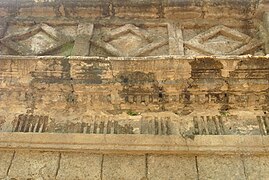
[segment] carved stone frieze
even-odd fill
[[[264,44],[263,41],[251,37],[241,32],[227,27],[222,25],[221,25],[210,28],[209,30],[208,30],[199,34],[191,39],[185,42],[185,45],[191,49],[195,50],[202,54],[207,55],[240,55],[248,53],[256,49]]]
[[[125,25],[113,28],[101,28],[101,32],[90,41],[95,45],[103,49],[111,55],[114,56],[146,56],[152,51],[156,50],[164,45],[168,44],[167,37],[150,32],[151,31],[136,26],[132,24],[125,24]],[[98,55],[94,51],[93,54]]]
[[[192,138],[196,135],[269,135],[269,125],[268,116],[263,116],[251,117],[254,119],[242,119],[235,115],[223,114],[213,115],[189,116],[185,116],[186,120],[180,120],[180,117],[166,114],[159,117],[153,114],[151,115],[142,115],[134,118],[134,117],[125,118],[111,115],[107,116],[107,115],[100,116],[100,115],[84,117],[85,118],[78,122],[72,121],[59,122],[54,118],[46,116],[29,114],[21,114],[13,120],[12,132],[37,133],[44,133],[48,132],[53,133],[66,133],[101,134],[147,134],[163,136],[172,135],[187,137]]]
[[[269,169],[268,161],[269,145],[269,0],[32,0],[0,0],[0,179],[154,179],[268,179]]]
[[[14,51],[20,55],[43,55],[48,53],[72,41],[74,41],[70,37],[58,31],[52,27],[46,24],[41,24],[33,27],[22,33],[14,34],[9,35],[1,39],[1,43],[5,46]]]
[[[166,55],[242,55],[246,54],[259,55],[264,55],[267,47],[267,42],[265,37],[258,34],[267,34],[262,30],[266,28],[266,24],[261,29],[262,24],[246,29],[243,27],[235,27],[223,25],[216,23],[211,23],[211,25],[202,25],[197,24],[189,25],[185,23],[174,22],[160,23],[150,23],[146,21],[137,23],[108,23],[88,22],[82,23],[62,21],[51,21],[38,23],[25,21],[12,23],[7,26],[3,26],[1,44],[1,54],[26,55],[38,55],[91,56],[111,56],[128,57],[143,56]]]
[[[39,116],[48,116],[56,122],[62,124],[58,127],[64,128],[66,123],[72,126],[76,124],[83,129],[90,129],[92,123],[97,122],[96,127],[111,121],[126,120],[126,113],[138,115],[150,112],[156,113],[167,112],[173,112],[178,119],[187,115],[193,117],[195,113],[205,112],[210,116],[216,116],[227,113],[233,110],[238,111],[258,112],[253,114],[252,121],[268,111],[268,88],[269,66],[267,57],[234,57],[224,58],[202,57],[198,58],[172,57],[123,58],[71,57],[34,57],[26,57],[22,59],[15,56],[1,56],[1,102],[0,111],[7,122],[12,122],[15,115],[19,121],[27,121],[27,125],[33,124],[25,131],[32,131],[37,122],[30,119]],[[11,96],[13,100],[12,109],[23,108],[22,116],[6,112],[6,106],[10,107],[9,102]],[[98,113],[114,115],[113,118],[105,118],[100,121],[86,116]],[[24,132],[23,123],[17,123],[17,127],[12,127],[8,124],[3,125],[3,130],[14,129]],[[175,130],[170,127],[179,127],[180,125],[170,125],[169,133],[181,134]],[[154,124],[152,119],[146,120],[137,124],[145,123],[150,127]],[[205,125],[199,125],[201,118],[196,121],[198,130]],[[228,62],[232,62],[233,68],[227,68]],[[134,129],[142,127],[130,124]],[[95,130],[88,132],[95,133],[100,131]],[[170,113],[168,117],[174,122]],[[248,116],[242,115],[241,120]],[[211,124],[216,122],[209,119]],[[192,122],[192,117],[187,121]],[[72,113],[66,117],[66,113]],[[260,127],[257,123],[254,127]],[[181,132],[189,132],[185,129]],[[153,130],[145,130],[153,133]],[[211,134],[219,132],[215,130]],[[225,74],[222,71],[226,68]],[[76,133],[76,130],[69,130]],[[120,125],[125,127],[124,123]]]

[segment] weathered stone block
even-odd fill
[[[269,53],[269,12],[265,12],[264,15],[264,24],[267,31],[267,43],[265,45],[265,50],[268,55]]]
[[[102,155],[89,154],[83,153],[62,153],[61,156],[59,172],[58,171],[57,179],[100,179],[101,175],[101,169]]]
[[[242,160],[239,156],[198,156],[197,158],[197,162],[199,175],[199,179],[202,180],[214,179],[223,180],[229,179],[244,180],[246,179],[244,173],[244,168]]]
[[[248,157],[244,157],[244,164],[245,166],[247,179],[251,180],[260,179],[268,179],[269,171],[269,166],[268,162],[269,158],[268,156],[246,156]]]
[[[192,155],[192,157],[184,156],[174,156],[176,155],[164,156],[150,155],[148,158],[148,178],[152,180],[172,179],[176,180],[177,179],[193,179],[193,180],[197,179],[197,172],[196,168],[195,159]]]
[[[265,12],[264,15],[264,20],[265,26],[268,31],[269,34],[269,12]]]
[[[49,152],[45,152],[21,151],[17,151],[11,165],[10,170],[8,175],[10,178],[21,179],[40,179],[38,178],[47,179],[53,179],[55,178],[58,167],[59,159],[59,153]]]
[[[10,166],[14,155],[14,151],[1,151],[0,156],[0,179],[5,178],[8,172],[8,170]]]
[[[79,24],[78,27],[77,34],[78,34],[76,38],[72,52],[72,55],[75,56],[85,56],[89,55],[90,45],[90,41],[93,31],[93,24],[89,23],[90,24]]]
[[[145,171],[146,167],[145,160],[145,156],[134,155],[104,155],[103,168],[103,180],[120,179],[130,180],[137,179],[141,179],[145,176],[146,172]]]

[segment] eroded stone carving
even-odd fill
[[[59,122],[57,119],[52,119],[51,117],[31,114],[21,114],[14,119],[12,130],[13,132],[36,133],[71,133],[94,134],[146,134],[164,136],[173,135],[193,138],[196,135],[268,135],[268,117],[262,115],[248,119],[240,119],[235,115],[231,115],[227,112],[224,111],[218,115],[185,116],[183,121],[180,116],[175,116],[167,115],[159,117],[155,115],[130,116],[129,118],[121,116],[106,115],[102,116],[99,115],[84,117],[82,121],[71,120]],[[4,122],[0,125],[3,126]]]
[[[225,133],[225,131],[223,121],[221,116],[205,116],[197,117],[197,116],[193,118],[195,130],[195,134],[206,135],[224,135]]]
[[[47,130],[48,120],[48,116],[29,115],[21,114],[15,120],[13,128],[13,132],[34,132],[39,133],[48,131]]]
[[[151,59],[143,60],[139,59],[125,60],[111,60],[103,58],[86,59],[82,60],[69,58],[56,58],[52,59],[42,58],[34,60],[22,60],[14,59],[1,60],[1,85],[3,98],[8,98],[11,93],[25,93],[29,95],[29,103],[41,108],[45,106],[51,110],[60,108],[53,102],[56,100],[61,102],[63,106],[76,106],[88,109],[96,109],[111,110],[120,112],[130,109],[134,109],[141,112],[148,111],[181,111],[185,108],[196,109],[201,105],[208,106],[214,105],[216,109],[234,109],[243,108],[263,110],[267,110],[268,106],[267,97],[269,67],[267,58],[258,58],[224,59],[219,60],[212,58],[198,58],[191,60],[183,59],[165,59],[156,61]],[[227,75],[223,76],[222,69],[224,68],[223,64],[231,61],[238,61],[235,65],[234,70],[230,70]],[[18,101],[25,104],[21,99],[21,97],[17,97]],[[34,101],[38,100],[39,103],[34,103]]]
[[[178,24],[174,24],[168,24],[169,42],[169,54],[172,55],[184,55],[184,48],[183,41],[184,41],[183,37],[183,33],[181,28]]]
[[[95,56],[115,56],[125,57],[162,55],[240,55],[246,54],[263,55],[267,47],[267,40],[259,35],[259,28],[255,26],[248,29],[246,34],[242,27],[236,28],[223,25],[217,25],[213,22],[211,27],[197,28],[194,24],[190,27],[185,27],[187,25],[176,22],[168,23],[146,23],[148,22],[133,24],[129,23],[121,24],[106,23],[100,24],[93,22],[78,23],[76,22],[69,23],[62,21],[58,23],[48,22],[43,22],[37,25],[35,22],[29,23],[25,22],[26,26],[18,26],[11,24],[6,29],[4,25],[1,33],[6,35],[1,40],[3,46],[9,48],[6,50],[2,47],[2,54],[36,55]],[[21,32],[15,34],[14,30],[17,26]]]
[[[110,0],[0,0],[0,150],[0,179],[159,179],[268,179],[269,124],[269,55],[269,29],[268,0]]]
[[[23,33],[8,35],[8,36],[1,39],[1,43],[5,44],[4,45],[18,53],[20,55],[43,55],[57,49],[66,44],[74,40],[64,34],[57,31],[52,27],[46,24],[39,24],[41,25],[37,25]]]
[[[2,55],[17,55],[11,57],[1,56],[0,69],[1,90],[0,95],[1,100],[0,109],[4,119],[3,131],[11,131],[9,122],[20,114],[25,114],[26,119],[32,115],[45,114],[62,125],[63,132],[94,133],[104,132],[109,121],[119,122],[123,119],[128,120],[126,113],[130,111],[134,111],[143,116],[147,113],[173,113],[179,122],[181,117],[187,117],[190,122],[184,131],[179,130],[180,124],[173,125],[172,115],[166,116],[171,120],[159,119],[143,119],[142,127],[130,124],[133,129],[133,133],[148,133],[158,135],[182,134],[186,131],[196,132],[196,134],[214,134],[218,135],[238,133],[245,134],[257,133],[256,128],[258,124],[252,124],[256,131],[243,130],[239,128],[229,131],[229,118],[221,123],[219,117],[220,112],[239,111],[245,110],[252,113],[255,118],[268,111],[268,84],[269,70],[268,57],[262,57],[268,52],[268,13],[254,16],[247,14],[235,16],[226,14],[222,21],[215,20],[209,12],[184,14],[185,10],[178,7],[182,12],[176,12],[171,3],[160,3],[158,7],[149,8],[148,16],[153,12],[157,14],[143,18],[132,19],[121,17],[125,15],[131,17],[141,17],[137,8],[130,9],[135,14],[130,14],[121,4],[113,2],[95,2],[89,5],[87,1],[65,2],[47,2],[47,8],[32,1],[27,4],[18,3],[14,6],[18,8],[10,9],[13,13],[11,18],[1,18],[0,40],[0,50]],[[87,121],[87,116],[99,113],[113,115],[113,119],[107,119]],[[50,18],[41,19],[35,14],[43,9],[46,13],[50,12]],[[210,4],[190,3],[195,8],[202,6],[211,12]],[[209,124],[223,124],[223,129],[217,126],[212,130],[203,123],[208,120]],[[10,98],[14,100],[10,108],[19,113],[6,113]],[[30,128],[25,129],[18,126],[16,131],[34,131]],[[26,9],[33,6],[37,8],[30,12]],[[212,57],[197,57],[197,55],[212,55]],[[19,57],[18,55],[29,56],[34,55],[39,57]],[[193,124],[193,116],[200,118]],[[125,128],[130,122],[119,124]],[[187,19],[179,18],[180,13]],[[248,7],[255,7],[251,2]],[[89,6],[83,10],[85,3]],[[13,17],[18,16],[20,21]],[[240,128],[245,126],[239,123]],[[125,132],[132,133],[130,129]],[[171,12],[175,13],[173,18]],[[247,55],[242,57],[237,55]],[[47,55],[51,57],[41,57]],[[243,11],[248,9],[239,9]]]
[[[168,40],[163,37],[158,35],[154,35],[150,33],[146,30],[138,27],[132,24],[125,24],[125,25],[118,27],[107,32],[103,35],[97,36],[97,38],[92,40],[92,43],[102,48],[109,53],[114,56],[143,56],[152,51],[158,48],[163,46],[169,42],[166,41]]]
[[[267,116],[257,116],[257,118],[259,125],[260,130],[262,135],[269,135],[269,120]]]
[[[90,39],[92,38],[94,25],[91,23],[84,24],[86,23],[82,24],[79,24],[78,27],[77,32],[77,36],[75,40],[74,46],[72,51],[72,55],[77,56],[85,56],[89,55],[90,47]]]
[[[222,25],[220,25],[211,28],[205,32],[201,33],[188,41],[184,42],[186,46],[192,49],[196,50],[200,53],[206,55],[240,55],[248,53],[256,49],[262,45],[263,45],[263,41],[251,37],[245,34],[233,29],[227,27]]]

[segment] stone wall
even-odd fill
[[[268,1],[250,0],[235,1],[231,0],[216,1],[212,0],[152,0],[135,1],[109,0],[1,0],[0,5],[0,152],[0,178],[5,179],[175,179],[267,179],[268,167],[269,103],[269,8]]]
[[[257,0],[248,1],[248,0],[235,1],[231,0],[216,1],[212,0],[211,1],[203,0],[183,0],[179,1],[175,0],[143,0],[139,1],[133,0],[128,0],[124,1],[120,0],[22,0],[18,1],[14,0],[1,0],[1,16],[14,15],[28,17],[26,16],[45,17],[77,17],[81,18],[86,17],[94,18],[103,17],[139,18],[170,18],[168,19],[177,18],[183,19],[190,18],[198,18],[202,16],[207,18],[226,17],[234,17],[243,18],[252,17],[258,6],[261,6],[266,3],[265,1],[261,2]]]
[[[180,134],[189,130],[193,133],[203,134],[204,127],[207,134],[268,134],[268,92],[269,62],[267,57],[203,57],[191,58],[175,57],[119,58],[103,58],[93,57],[89,58],[67,57],[20,57],[2,56],[0,61],[1,67],[1,131],[28,132],[60,132],[97,133],[101,132],[112,133],[142,134],[146,133],[155,134],[163,133],[168,134]]]
[[[1,98],[0,111],[0,128],[2,132],[40,132],[107,134],[141,134],[194,136],[199,135],[265,135],[269,134],[268,109],[268,80],[269,75],[268,52],[268,13],[263,11],[268,7],[266,3],[260,4],[256,1],[232,2],[225,1],[212,3],[204,1],[169,2],[159,1],[153,2],[143,1],[139,2],[95,1],[3,1],[0,6],[4,8],[1,20],[0,61]],[[224,8],[229,15],[225,16],[217,8]],[[139,14],[140,9],[145,13]],[[235,16],[238,11],[241,15]],[[231,8],[232,13],[226,8]]]
[[[1,34],[1,43],[0,52],[4,55],[27,55],[82,56],[117,56],[121,57],[175,55],[186,55],[190,56],[205,55],[241,55],[245,54],[258,55],[266,55],[268,43],[267,20],[265,13],[264,23],[258,19],[245,20],[237,19],[226,19],[221,22],[204,18],[193,20],[177,20],[139,19],[135,20],[131,19],[121,19],[117,18],[96,20],[86,20],[83,22],[75,19],[49,18],[42,19],[35,17],[22,17],[17,20],[7,18],[3,18],[0,22],[2,25]]]
[[[183,138],[176,136],[124,135],[109,135],[63,134],[53,134],[1,133],[0,136],[0,178],[3,179],[167,179],[233,179],[267,179],[267,175],[269,171],[268,160],[269,145],[268,136],[257,136],[253,135],[243,136],[230,136],[226,135],[212,136],[196,136],[192,138],[188,137]]]
[[[224,179],[267,179],[269,169],[268,164],[268,156],[244,156],[232,155],[221,156],[217,155],[213,156],[205,156],[159,155],[150,154],[140,155],[133,155],[119,154],[115,155],[101,154],[78,153],[62,152],[50,152],[28,151],[1,151],[1,158],[0,162],[1,166],[0,174],[0,178],[24,179],[131,179],[168,179]]]

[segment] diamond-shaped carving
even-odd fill
[[[147,43],[147,41],[142,38],[138,36],[133,34],[134,33],[128,33],[121,36],[116,39],[113,39],[110,43],[112,46],[117,47],[118,50],[124,54],[124,56],[128,56],[132,54],[136,49],[138,49],[143,46],[143,44]]]
[[[21,55],[42,55],[59,48],[65,44],[74,40],[70,36],[66,36],[52,27],[43,23],[32,28],[25,32],[16,34],[8,35],[8,36],[1,39],[1,43],[7,47],[15,51]]]
[[[216,55],[214,54],[223,55],[240,55],[248,52],[254,50],[259,47],[263,44],[263,42],[255,38],[253,38],[245,34],[233,29],[227,27],[222,25],[217,26],[213,27],[212,28],[196,36],[188,41],[184,42],[184,43],[188,48],[196,50],[201,53],[203,54],[210,55]]]
[[[126,24],[107,33],[106,33],[102,39],[96,38],[92,40],[92,43],[102,48],[108,52],[109,53],[115,56],[137,56],[144,55],[154,50],[167,44],[168,42],[169,41],[161,36],[151,34],[145,30],[135,26],[131,24]]]

